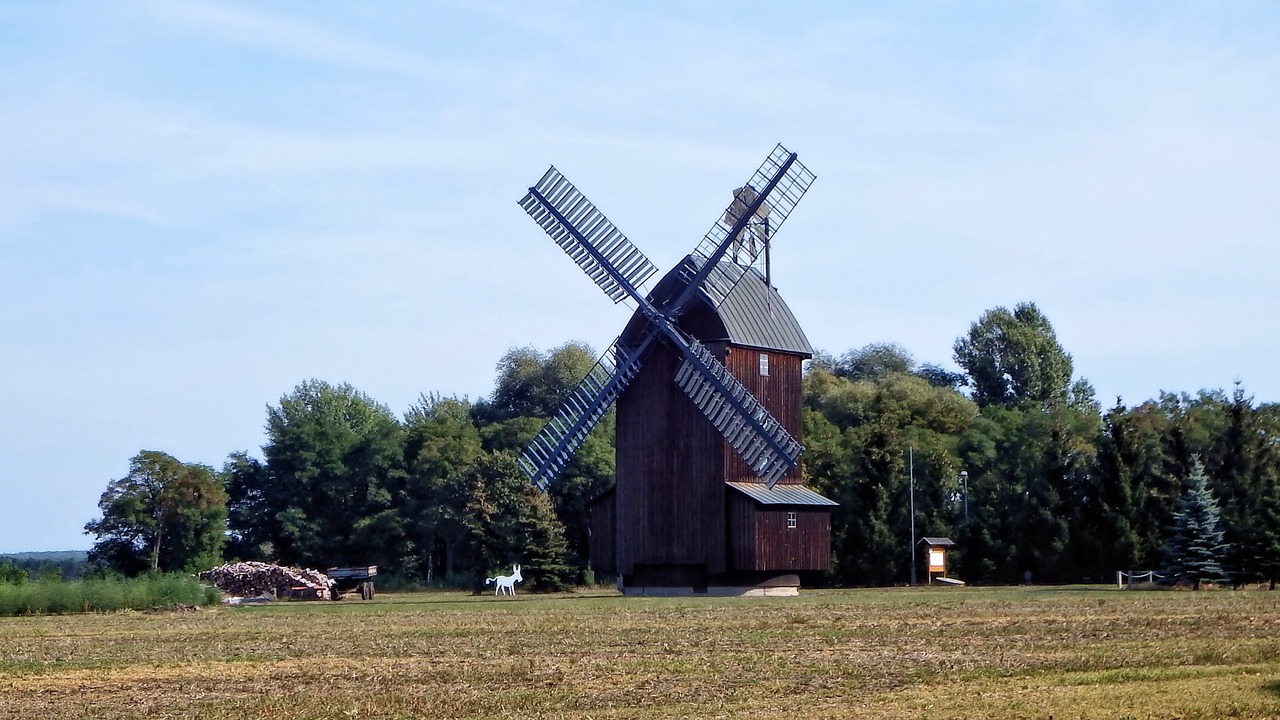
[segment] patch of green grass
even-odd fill
[[[28,583],[19,585],[0,584],[0,616],[37,615],[107,612],[132,609],[137,610],[175,605],[204,605],[218,603],[218,593],[186,576],[166,575],[131,579],[98,579]]]

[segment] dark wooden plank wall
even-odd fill
[[[730,371],[797,441],[803,442],[801,414],[802,404],[802,356],[793,354],[730,346],[726,355],[723,343],[708,347],[722,360]],[[727,444],[722,441],[727,457],[724,477],[726,481],[748,482],[757,481],[757,477]],[[799,464],[778,481],[785,484],[798,484],[803,482],[801,466]],[[763,352],[769,355],[769,376],[761,376],[759,372],[759,356]]]
[[[755,520],[758,540],[756,564],[758,570],[828,570],[830,556],[830,515],[829,511],[799,508],[787,509],[776,509],[771,507],[759,509]],[[788,511],[797,513],[797,528],[786,528]]]
[[[618,400],[617,426],[616,545],[618,572],[630,576],[635,565],[704,564],[709,575],[726,570],[725,501],[722,470],[724,445],[718,433],[673,381],[680,359],[678,352],[661,342],[653,348],[638,374]]]
[[[757,551],[757,536],[755,520],[757,504],[739,492],[726,488],[728,496],[729,563],[731,570],[742,571],[756,571]]]
[[[830,561],[830,512],[825,508],[808,508],[804,506],[761,506],[740,493],[730,490],[729,509],[730,551],[733,571],[791,571],[828,570]],[[796,512],[797,528],[787,528],[788,512]]]
[[[616,520],[616,494],[612,490],[591,504],[589,508],[589,561],[592,568],[597,574],[617,574],[617,566],[615,536]]]

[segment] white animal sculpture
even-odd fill
[[[500,593],[510,595],[515,595],[515,584],[522,581],[521,568],[518,564],[513,566],[513,573],[510,575],[501,575],[490,578],[486,578],[485,585],[495,583],[495,596]]]

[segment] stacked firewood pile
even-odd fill
[[[198,574],[200,580],[211,583],[222,593],[233,596],[248,597],[263,595],[288,597],[292,588],[304,587],[324,591],[320,597],[326,597],[334,582],[323,573],[316,570],[287,567],[259,562],[236,562],[216,567]]]

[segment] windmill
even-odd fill
[[[521,455],[520,465],[536,486],[546,490],[611,406],[618,404],[617,484],[592,507],[592,564],[599,570],[616,572],[629,589],[718,588],[777,585],[776,578],[825,569],[829,552],[829,510],[835,504],[799,484],[800,363],[813,351],[760,265],[772,238],[816,177],[779,144],[745,185],[737,188],[727,209],[690,255],[651,287],[657,267],[552,166],[519,204],[614,302],[635,305],[631,321]]]

